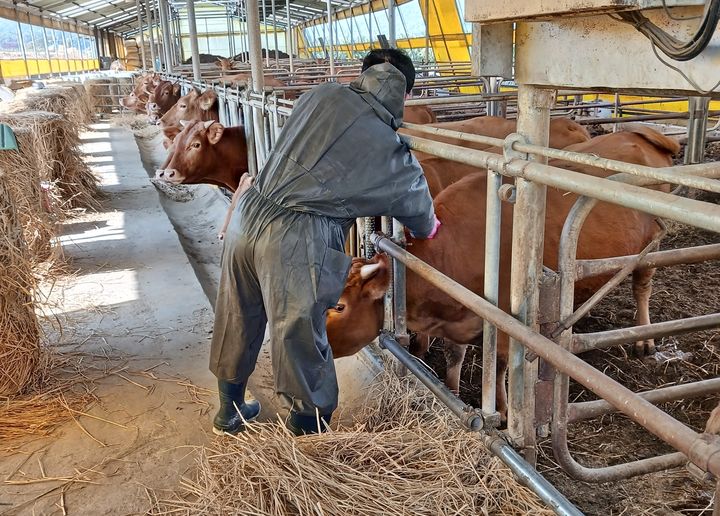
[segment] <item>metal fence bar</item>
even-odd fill
[[[720,392],[720,377],[686,384],[660,388],[650,391],[637,393],[637,395],[653,404],[657,404],[682,399],[694,398],[711,395]],[[585,402],[568,404],[568,422],[575,422],[587,419],[591,419],[607,413],[615,412],[615,410],[610,404],[603,400],[597,400]]]
[[[720,232],[720,206],[704,202],[683,198],[662,192],[580,173],[540,163],[531,163],[521,160],[506,162],[502,156],[488,152],[460,147],[406,135],[399,136],[413,149],[481,168],[490,168],[510,177],[520,177],[580,195],[587,195],[609,203],[616,204],[712,231]],[[707,173],[720,176],[720,167],[707,168]]]
[[[411,270],[482,318],[487,318],[502,331],[521,342],[538,356],[550,363],[560,372],[573,378],[579,383],[608,401],[611,405],[684,454],[699,467],[716,475],[720,475],[720,436],[702,436],[670,416],[555,343],[528,328],[519,321],[396,245],[384,236],[374,235],[373,240],[376,247],[403,263]]]
[[[699,263],[707,260],[720,259],[720,244],[708,244],[710,245],[698,246],[689,248],[661,251],[650,253],[638,262],[636,269],[658,268],[681,264]],[[576,260],[576,280],[613,273],[620,269],[626,264],[635,260],[637,255],[593,260]]]

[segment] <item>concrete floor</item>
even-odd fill
[[[112,372],[93,384],[101,401],[88,410],[88,414],[111,422],[80,415],[77,420],[93,439],[72,421],[62,426],[51,438],[36,440],[20,447],[15,453],[0,456],[0,479],[27,484],[0,483],[0,514],[143,514],[150,506],[145,487],[162,490],[176,488],[181,476],[192,464],[189,446],[210,442],[210,417],[215,394],[205,389],[215,389],[214,379],[206,367],[213,312],[141,163],[133,135],[128,130],[97,123],[82,138],[88,161],[101,176],[104,190],[108,195],[102,210],[65,223],[61,243],[74,273],[47,287],[51,316],[62,322],[63,332],[52,332],[48,337],[62,346],[61,351],[89,353],[88,364]],[[184,378],[200,387],[200,391],[184,387]],[[148,367],[158,380],[143,372]]]
[[[66,353],[84,354],[82,361],[99,379],[89,384],[100,400],[74,421],[62,425],[51,437],[0,448],[0,515],[31,514],[145,514],[151,505],[151,497],[176,489],[183,475],[191,471],[198,446],[212,441],[211,422],[217,397],[215,379],[207,369],[213,314],[211,303],[217,289],[221,246],[216,239],[217,224],[222,221],[227,204],[217,190],[206,186],[192,187],[192,200],[178,203],[158,193],[149,180],[165,153],[157,138],[136,138],[129,130],[99,122],[82,136],[85,159],[101,177],[103,189],[108,195],[101,209],[64,223],[61,240],[70,273],[44,287],[48,300],[47,319],[61,324],[48,325],[48,339]],[[367,352],[336,361],[340,390],[339,420],[350,421],[356,408],[365,401],[367,389],[379,370],[377,356]],[[263,404],[263,419],[284,416],[274,392],[269,342],[265,341],[256,370],[250,381],[250,390]]]

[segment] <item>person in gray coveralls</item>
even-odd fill
[[[247,380],[254,370],[268,321],[276,392],[290,412],[287,425],[297,435],[322,431],[337,406],[338,388],[332,354],[326,335],[326,310],[338,303],[352,259],[343,252],[348,231],[357,217],[389,215],[404,223],[416,238],[433,237],[439,226],[422,168],[396,133],[402,122],[404,100],[414,84],[415,70],[410,58],[398,49],[372,50],[363,60],[363,72],[348,88],[336,83],[323,83],[299,98],[255,184],[240,197],[225,238],[222,267],[210,357],[210,369],[218,378],[220,408],[213,423],[215,433],[236,433],[244,429],[244,421],[252,421],[260,412],[259,401],[244,399]]]

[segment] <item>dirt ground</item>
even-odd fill
[[[697,481],[683,468],[643,476],[623,482],[591,484],[575,481],[562,472],[554,460],[550,443],[548,439],[541,444],[538,469],[585,513],[595,515],[644,514],[710,514],[714,485]],[[630,345],[585,353],[582,358],[635,392],[716,377],[720,370],[720,333],[716,330],[664,338],[657,342],[657,355],[643,360],[633,357]],[[587,466],[605,466],[673,451],[670,447],[621,415],[609,415],[570,425],[570,448],[577,460]],[[652,321],[658,322],[718,312],[720,308],[720,268],[717,261],[661,269],[655,274],[650,309]],[[578,333],[593,332],[634,325],[635,308],[629,281],[625,281],[573,328]],[[663,404],[662,408],[679,420],[699,431],[703,429],[710,411],[717,405],[718,396]],[[482,372],[482,348],[469,347],[463,368],[461,398],[473,406],[481,406],[480,380]],[[720,235],[670,222],[661,250],[720,243]],[[442,343],[434,343],[426,360],[444,377],[445,369]],[[573,401],[586,401],[598,398],[575,383],[571,383],[570,396]],[[689,196],[708,202],[720,203],[720,195],[690,191]],[[708,144],[706,161],[720,161],[720,143]]]

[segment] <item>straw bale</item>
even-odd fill
[[[59,206],[57,199],[52,199],[53,194],[57,192],[51,188],[49,183],[43,183],[40,174],[41,168],[38,162],[38,153],[19,150],[7,150],[0,152],[0,171],[4,173],[3,180],[4,185],[14,200],[18,218],[33,267],[50,258],[51,252],[51,242],[55,235],[54,221],[60,217],[60,211],[52,208]],[[34,136],[28,128],[15,130],[19,149],[34,149]]]
[[[462,430],[452,415],[427,393],[409,382],[386,372],[379,388],[367,397],[374,402],[352,428],[341,428],[322,434],[296,438],[289,434],[282,423],[253,423],[241,435],[220,437],[212,446],[199,449],[196,469],[190,478],[184,478],[179,492],[169,499],[155,501],[152,514],[326,515],[370,515],[529,514],[552,514],[531,492],[514,481],[511,472],[485,449],[480,435]]]
[[[62,82],[52,84],[43,89],[31,88],[26,88],[18,91],[15,98],[12,102],[0,104],[0,111],[8,113],[15,113],[25,111],[45,111],[59,114],[65,117],[73,126],[76,131],[80,131],[92,121],[93,114],[91,102],[82,84]]]
[[[98,208],[98,200],[102,195],[99,189],[99,180],[83,160],[79,151],[80,141],[76,128],[61,115],[49,112],[31,111],[21,111],[9,113],[0,113],[0,122],[8,125],[14,130],[29,130],[33,136],[24,148],[20,147],[20,154],[36,154],[38,170],[40,179],[56,187],[63,201],[62,210],[69,210],[75,208]]]
[[[12,395],[22,391],[33,377],[37,364],[39,353],[39,327],[32,303],[32,293],[35,283],[19,217],[15,207],[15,201],[6,185],[6,175],[0,171],[0,396]]]

